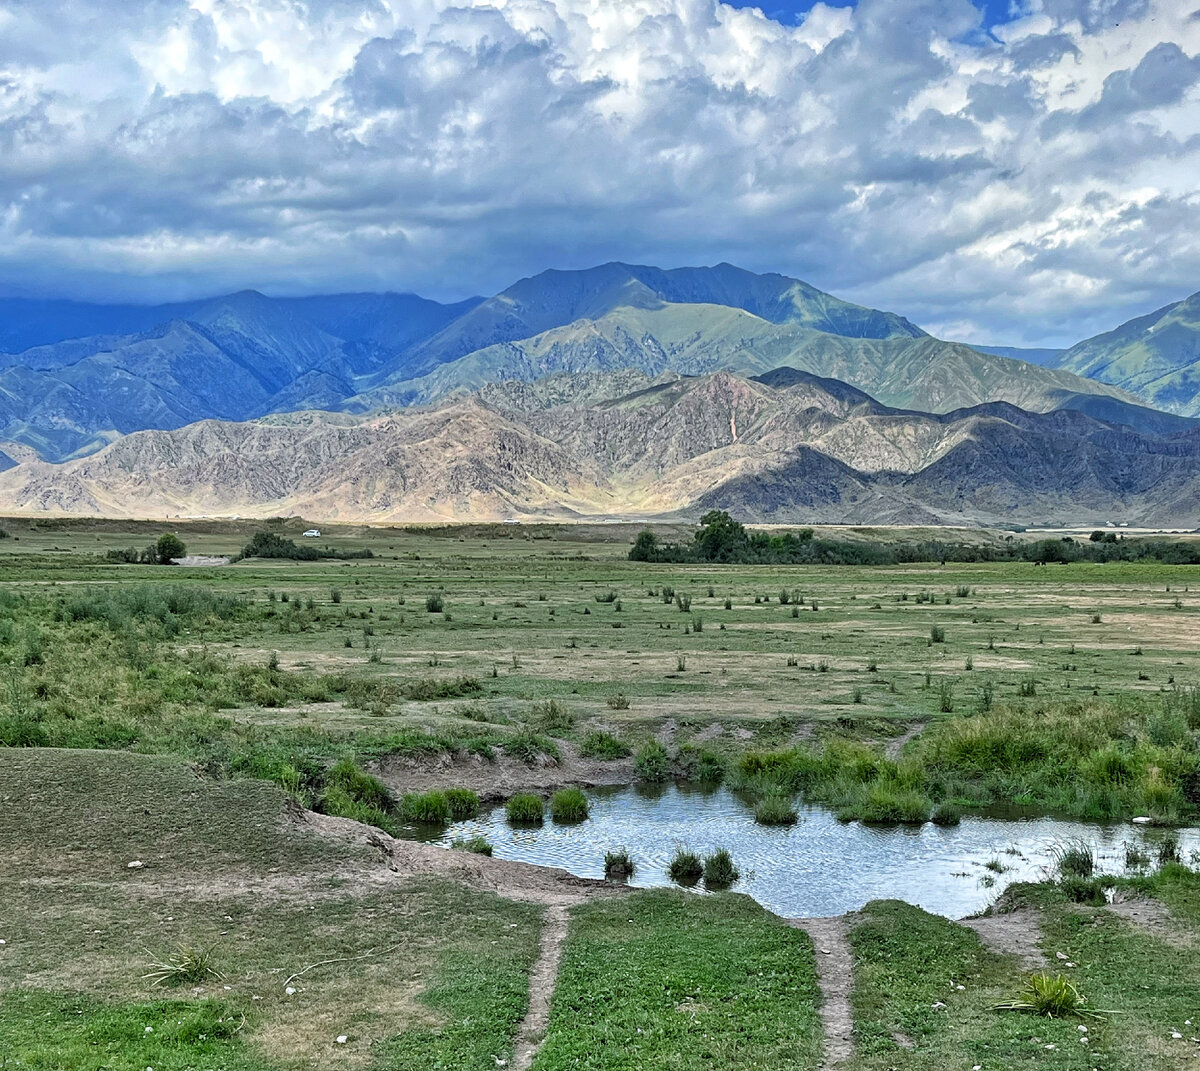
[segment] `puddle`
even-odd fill
[[[838,822],[832,812],[820,807],[801,807],[799,823],[792,827],[766,827],[756,824],[749,806],[728,790],[674,785],[657,788],[626,786],[589,790],[590,818],[576,825],[557,825],[548,819],[543,827],[519,828],[508,825],[502,807],[436,831],[409,830],[410,837],[448,846],[455,837],[484,836],[492,843],[496,857],[561,868],[583,877],[602,878],[604,852],[624,848],[638,867],[630,884],[639,887],[670,886],[665,870],[677,846],[704,853],[723,847],[731,852],[743,876],[734,887],[783,917],[821,917],[855,910],[874,899],[898,898],[945,917],[958,918],[980,911],[1011,882],[1042,879],[1052,869],[1054,846],[1081,839],[1094,846],[1102,872],[1124,874],[1124,845],[1145,845],[1153,857],[1165,831],[1122,823],[1104,825],[1054,817],[966,816],[958,826],[877,827]],[[1178,830],[1184,857],[1200,847],[1200,829]],[[1004,869],[999,874],[986,866],[994,860]]]

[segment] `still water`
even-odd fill
[[[448,847],[453,838],[482,834],[492,843],[496,857],[561,868],[579,876],[602,879],[605,851],[626,849],[638,867],[630,885],[647,887],[671,885],[664,870],[680,845],[703,854],[722,847],[729,849],[743,876],[733,889],[747,894],[772,911],[786,917],[831,916],[854,910],[875,899],[898,898],[945,917],[958,918],[980,911],[1011,882],[1042,879],[1052,868],[1054,847],[1080,839],[1094,846],[1102,872],[1124,873],[1125,845],[1144,845],[1153,856],[1166,831],[1127,824],[1102,825],[1052,817],[964,817],[959,826],[878,827],[838,822],[832,813],[820,807],[801,807],[799,823],[789,828],[756,825],[750,808],[729,790],[672,785],[664,787],[627,786],[589,790],[590,817],[580,824],[558,825],[548,818],[541,828],[511,827],[500,807],[433,833],[413,835]],[[1185,859],[1200,846],[1200,829],[1177,831]],[[987,868],[988,862],[1002,866],[1001,874]]]

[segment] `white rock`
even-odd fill
[[[1056,952],[1056,958],[1061,961],[1065,961],[1068,957],[1064,954],[1060,952]]]
[[[1180,1032],[1176,1031],[1172,1031],[1171,1036],[1172,1040],[1180,1040],[1184,1036]]]
[[[938,1001],[932,1004],[931,1007],[934,1010],[938,1010],[943,1009],[947,1006],[944,1002]]]
[[[285,993],[290,996],[296,994],[296,989],[290,986],[285,989]]]
[[[1082,1033],[1088,1033],[1088,1028],[1084,1025],[1077,1026],[1077,1030]]]
[[[145,866],[144,862],[140,860],[135,860],[127,863],[127,869],[139,869]]]
[[[144,1034],[148,1034],[153,1033],[153,1027],[147,1025],[144,1029]]]
[[[339,1035],[336,1039],[336,1044],[345,1044],[348,1040],[348,1036],[344,1035]]]
[[[1151,818],[1147,816],[1139,816],[1133,818],[1132,821],[1135,824],[1145,825],[1151,823]]]

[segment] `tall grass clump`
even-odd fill
[[[671,881],[687,886],[696,884],[703,875],[704,867],[702,859],[697,853],[681,847],[676,850],[667,868],[667,874]]]
[[[215,956],[211,949],[194,947],[178,943],[167,956],[149,963],[150,971],[143,977],[154,986],[175,987],[183,985],[199,985],[209,981],[219,981],[224,976],[215,968]]]
[[[519,793],[510,798],[506,804],[506,816],[508,821],[513,824],[534,825],[541,825],[544,819],[543,814],[544,809],[543,800],[538,796],[531,793]]]
[[[630,747],[617,737],[609,733],[599,730],[592,730],[585,735],[580,746],[580,754],[585,757],[609,760],[614,760],[626,757],[632,753]]]
[[[395,836],[398,830],[393,816],[394,801],[386,787],[377,779],[363,771],[351,759],[343,759],[334,765],[327,774],[324,789],[318,801],[318,808],[322,813],[351,819],[378,827]]]
[[[1046,972],[1038,972],[1029,977],[1018,998],[993,1005],[993,1010],[1027,1012],[1040,1016],[1052,1018],[1089,1014],[1085,1009],[1086,1001],[1072,982],[1062,974],[1051,975]]]
[[[569,787],[555,792],[552,796],[550,802],[551,815],[554,821],[560,823],[579,823],[588,817],[589,807],[585,794],[578,787]]]
[[[1072,841],[1065,844],[1056,846],[1051,853],[1056,868],[1060,876],[1089,878],[1095,873],[1095,859],[1092,847],[1083,841]]]
[[[483,835],[476,835],[468,838],[462,837],[455,837],[451,843],[451,849],[465,851],[470,853],[483,855],[489,857],[493,855],[493,846]]]
[[[632,877],[636,869],[636,864],[626,850],[619,849],[614,851],[606,851],[604,858],[604,865],[605,877],[609,880],[623,881]]]
[[[785,794],[770,794],[759,800],[755,807],[754,813],[755,821],[762,825],[794,825],[798,819],[798,814],[791,801]]]
[[[673,764],[675,776],[686,781],[708,785],[720,784],[726,775],[726,762],[720,755],[708,749],[685,743],[678,751]]]
[[[705,857],[703,864],[703,878],[706,888],[713,890],[727,889],[740,879],[740,871],[735,864],[730,853],[727,849],[722,848]]]
[[[401,813],[404,819],[411,822],[430,825],[448,824],[452,816],[452,810],[447,793],[439,791],[431,791],[424,793],[408,793],[401,799]]]
[[[426,597],[425,604],[426,611],[429,613],[440,613],[444,612],[444,599],[439,593],[431,593]]]
[[[575,716],[553,698],[545,701],[535,703],[532,708],[531,719],[541,732],[561,734],[570,731],[575,725]]]
[[[463,788],[450,788],[444,793],[451,818],[457,821],[472,818],[478,813],[480,805],[479,797],[474,791]]]
[[[639,780],[651,783],[663,783],[669,779],[671,772],[671,763],[665,747],[657,741],[650,741],[641,747],[634,758],[634,769]]]

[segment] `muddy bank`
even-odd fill
[[[546,904],[572,904],[599,896],[623,895],[627,890],[624,886],[574,875],[565,870],[501,859],[393,838],[382,831],[352,820],[321,814],[295,806],[288,815],[294,824],[327,838],[369,847],[379,852],[381,860],[392,874],[402,877],[440,876],[462,881],[476,888],[492,891],[507,898]]]
[[[610,761],[583,758],[573,743],[559,742],[561,757],[557,763],[544,756],[538,763],[528,764],[512,757],[499,754],[491,762],[478,755],[459,752],[412,759],[389,757],[368,768],[396,794],[460,787],[472,789],[486,802],[499,802],[519,791],[548,793],[567,786],[589,787],[628,784],[635,780],[632,758]]]

